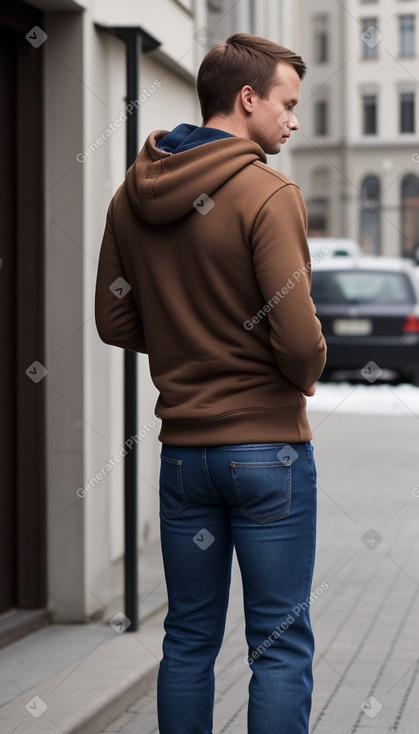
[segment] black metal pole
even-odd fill
[[[135,441],[132,448],[124,457],[124,518],[125,552],[125,615],[131,621],[127,630],[132,632],[138,630],[138,560],[137,515],[138,508],[137,497],[137,445]],[[130,350],[125,350],[124,359],[124,426],[125,440],[137,434],[137,353]],[[126,41],[127,73],[127,104],[138,99],[138,82],[139,62],[141,51],[141,38],[137,30],[127,31]],[[126,164],[127,170],[134,161],[137,153],[138,109],[134,104],[132,111],[128,116],[127,123]]]
[[[137,514],[138,510],[137,495],[137,445],[135,442],[124,458],[124,549],[125,553],[124,574],[125,614],[130,621],[127,631],[135,632],[138,628],[138,559]],[[153,51],[162,44],[139,26],[106,26],[95,24],[98,29],[112,34],[126,43],[126,64],[127,80],[126,101],[127,105],[138,100],[139,67],[141,54]],[[130,350],[125,350],[124,357],[124,432],[125,440],[137,434],[137,353]],[[131,166],[137,156],[138,122],[138,105],[133,104],[127,118],[126,169]]]
[[[138,509],[137,496],[137,453],[135,442],[125,457],[124,476],[124,524],[125,546],[124,582],[125,590],[125,615],[130,621],[127,631],[136,631],[138,627],[138,554],[137,531],[137,513]],[[136,435],[137,379],[136,371],[137,365],[136,353],[126,349],[124,359],[124,378],[125,382],[124,399],[125,409],[124,413],[125,433],[126,438]]]

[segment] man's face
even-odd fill
[[[300,79],[297,72],[291,64],[284,62],[278,62],[275,75],[276,81],[270,89],[267,99],[262,99],[256,94],[253,100],[254,105],[251,113],[248,117],[247,122],[250,139],[258,143],[266,154],[275,154],[279,152],[283,143],[290,137],[291,131],[299,129],[299,123],[293,111],[299,100],[300,90]]]

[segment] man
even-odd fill
[[[152,378],[160,393],[155,412],[162,418],[160,485],[161,540],[169,603],[158,682],[158,715],[161,734],[212,734],[214,691],[214,663],[222,641],[230,585],[232,552],[235,547],[242,574],[250,679],[248,715],[248,734],[307,734],[311,702],[313,639],[309,616],[309,601],[314,561],[316,520],[316,472],[305,405],[324,366],[326,347],[310,294],[310,260],[306,235],[306,209],[299,189],[290,179],[266,165],[266,154],[278,153],[298,124],[294,112],[306,66],[300,56],[265,39],[237,33],[209,52],[200,66],[197,85],[204,125],[181,124],[172,131],[153,131],[110,204],[99,262],[96,289],[96,322],[99,335],[107,343],[148,354]],[[110,286],[120,277],[132,287],[123,298],[116,298]]]

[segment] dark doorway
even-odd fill
[[[0,324],[1,353],[0,368],[1,401],[0,406],[0,457],[1,475],[0,548],[0,614],[16,604],[16,555],[15,551],[16,529],[15,466],[16,419],[15,408],[16,385],[15,302],[16,280],[15,237],[15,217],[16,209],[14,177],[15,173],[15,140],[14,119],[10,111],[15,109],[15,74],[16,64],[14,43],[4,29],[0,27],[0,95],[4,110],[9,113],[0,115],[0,155],[2,163],[0,167],[0,199],[2,203],[2,213],[0,219],[0,311],[1,315]]]
[[[45,385],[43,380],[36,382],[31,371],[34,362],[45,363],[44,350],[43,276],[44,270],[43,243],[43,50],[27,40],[26,35],[36,26],[42,27],[42,15],[25,3],[2,1],[0,5],[0,98],[2,102],[0,121],[1,164],[0,169],[0,311],[0,462],[1,470],[0,495],[0,614],[16,610],[41,609],[46,606],[46,518],[45,495]]]

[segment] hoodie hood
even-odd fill
[[[212,142],[218,139],[228,137],[232,138],[234,135],[225,131],[209,127],[200,127],[191,124],[183,123],[176,127],[169,133],[159,140],[156,147],[171,153],[179,153],[205,143]]]
[[[257,143],[210,128],[200,128],[185,124],[177,127],[174,131],[158,130],[150,134],[132,166],[128,170],[126,178],[127,191],[130,203],[135,212],[144,220],[155,225],[166,224],[176,220],[191,211],[195,200],[203,194],[210,195],[244,167],[258,160],[266,163],[265,153]],[[157,147],[161,140],[167,150]]]

